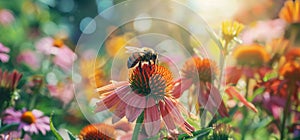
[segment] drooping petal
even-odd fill
[[[139,108],[133,107],[129,105],[127,105],[125,115],[126,113],[126,118],[127,118],[129,122],[133,122],[143,111],[144,109],[143,108]]]
[[[225,92],[228,93],[232,94],[233,95],[239,99],[244,105],[252,110],[257,113],[258,111],[254,105],[246,100],[241,94],[239,94],[237,90],[233,87],[230,87],[226,89]]]
[[[146,98],[145,96],[141,96],[135,93],[136,92],[131,92],[131,93],[121,98],[124,102],[125,102],[130,106],[137,108],[142,108],[144,109],[146,107],[151,106],[154,104],[149,104],[148,102],[146,106]]]
[[[176,81],[174,85],[175,85],[174,88],[173,92],[172,93],[173,97],[177,98],[181,97],[182,93],[186,90],[191,86],[193,82],[192,79],[180,79]]]
[[[114,82],[111,84],[101,87],[96,89],[97,92],[104,92],[113,90],[119,87],[127,86],[131,84],[130,83],[126,81],[122,81],[120,82]]]
[[[148,136],[153,136],[157,134],[159,132],[160,128],[161,121],[160,117],[160,113],[158,109],[158,106],[156,105],[153,106],[145,109],[144,118],[145,119],[144,123],[146,132]],[[150,100],[154,100],[151,98],[149,98],[148,101]]]
[[[176,127],[174,123],[174,121],[171,115],[173,114],[169,113],[165,106],[165,102],[164,104],[161,100],[159,103],[159,105],[161,114],[165,124],[169,131],[171,130],[172,131],[176,129]]]
[[[211,90],[210,95],[212,95],[208,98],[211,98],[212,96],[213,101],[216,105],[216,106],[218,109],[218,111],[222,117],[228,117],[229,115],[227,111],[226,107],[223,101],[219,91],[216,87],[210,84],[207,85],[209,86]]]

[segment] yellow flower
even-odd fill
[[[244,26],[244,25],[238,22],[234,21],[224,21],[222,24],[222,31],[223,39],[228,43],[234,38],[238,36],[241,31],[243,30]]]
[[[299,23],[300,21],[300,1],[298,0],[292,1],[294,0],[287,0],[281,10],[279,14],[279,17],[289,23]]]

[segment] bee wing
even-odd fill
[[[141,48],[134,47],[130,46],[125,46],[126,50],[127,48],[126,53],[128,53],[141,52]]]

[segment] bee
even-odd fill
[[[136,66],[138,63],[139,68],[141,68],[143,62],[148,62],[149,65],[153,63],[154,64],[156,64],[158,62],[157,55],[158,57],[158,53],[154,50],[150,48],[146,47],[140,48],[135,47],[131,47],[127,46],[128,47],[124,47],[127,49],[127,53],[132,53],[130,57],[128,58],[127,65],[128,68],[132,68]]]

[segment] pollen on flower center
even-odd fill
[[[27,123],[27,124],[31,124],[35,122],[36,120],[36,119],[32,112],[31,111],[27,111],[23,113],[21,117],[21,121]]]
[[[80,140],[111,140],[115,139],[115,131],[114,127],[111,126],[106,124],[98,123],[100,124],[93,124],[85,126],[81,131],[79,137]]]
[[[131,71],[130,72],[130,76],[129,80],[131,85],[132,90],[136,92],[138,94],[146,96],[148,95],[153,96],[156,98],[160,98],[164,96],[165,94],[170,92],[173,88],[173,84],[172,79],[173,81],[172,73],[166,68],[162,66],[154,65],[149,65],[145,64],[141,67],[143,68],[137,67]]]
[[[216,76],[219,72],[216,63],[208,59],[202,59],[198,57],[193,57],[186,62],[182,70],[183,77],[187,78],[191,78],[195,81],[200,81],[198,80],[205,82],[210,82],[215,79]],[[197,76],[198,74],[198,78]]]
[[[53,46],[58,47],[56,48],[60,48],[63,47],[64,43],[61,39],[55,39],[53,42]]]

